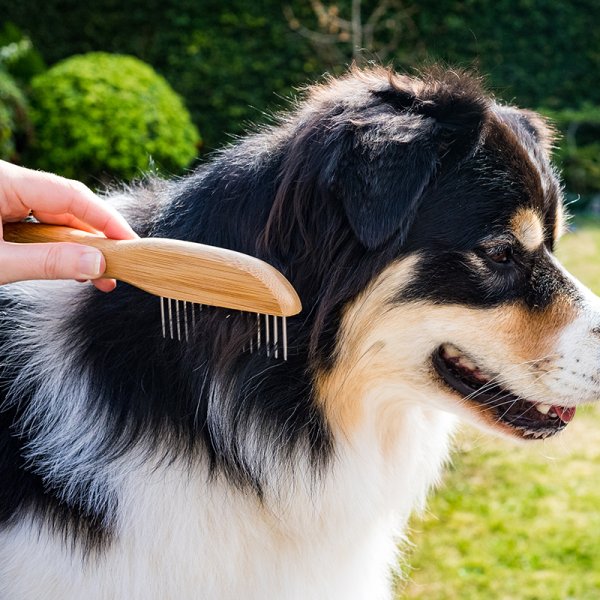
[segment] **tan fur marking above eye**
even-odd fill
[[[515,214],[511,220],[510,227],[518,241],[528,250],[533,250],[539,247],[544,242],[544,234],[542,220],[538,214],[533,210],[528,208],[522,208]]]

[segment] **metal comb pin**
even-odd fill
[[[277,315],[255,313],[251,318],[255,320],[255,329],[256,345],[254,341],[254,335],[249,339],[249,344],[242,347],[242,352],[259,352],[264,348],[267,357],[280,358],[287,362],[288,354],[287,320],[285,316],[281,316],[281,340],[279,333],[280,324]],[[177,300],[160,296],[160,308],[162,337],[182,341],[182,334],[187,342],[190,336],[190,320],[192,331],[195,331],[197,319],[203,309],[203,305],[191,302]],[[264,326],[260,317],[264,315]]]

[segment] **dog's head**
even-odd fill
[[[549,157],[554,132],[537,114],[498,104],[485,94],[476,79],[460,73],[437,71],[417,79],[375,71],[356,74],[314,89],[294,121],[295,130],[265,238],[290,252],[291,275],[315,319],[311,343],[319,396],[331,420],[348,430],[360,421],[371,402],[380,407],[402,401],[424,403],[459,414],[483,426],[521,438],[545,438],[561,430],[572,419],[577,404],[595,399],[600,386],[600,314],[596,298],[560,266],[552,252],[564,226],[561,190]]]
[[[560,185],[549,160],[553,132],[537,114],[496,104],[473,76],[435,69],[419,79],[377,70],[355,72],[310,88],[298,107],[275,125],[228,148],[189,177],[157,190],[161,205],[128,216],[142,234],[187,239],[254,254],[281,269],[300,294],[304,311],[288,320],[289,361],[277,361],[263,353],[245,351],[256,334],[256,320],[221,309],[204,310],[196,322],[197,334],[185,345],[163,340],[154,298],[123,285],[108,298],[93,293],[90,306],[79,314],[78,330],[85,332],[87,348],[83,363],[101,368],[103,386],[117,390],[109,398],[128,398],[124,411],[138,424],[130,430],[143,433],[151,414],[157,427],[170,422],[182,440],[203,440],[215,464],[259,488],[275,449],[303,448],[318,465],[330,455],[336,431],[350,432],[375,419],[382,443],[393,443],[408,404],[456,413],[495,431],[526,439],[544,438],[564,428],[578,403],[593,400],[600,386],[600,312],[595,297],[563,270],[551,253],[564,225]],[[124,371],[120,360],[107,360],[106,347],[114,357],[127,356],[133,346],[149,350],[143,360]],[[115,310],[128,317],[114,320]]]

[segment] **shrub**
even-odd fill
[[[16,160],[17,156],[17,148],[20,144],[19,142],[25,138],[29,134],[28,111],[28,104],[23,94],[13,79],[4,71],[0,67],[0,159],[12,160]]]
[[[134,57],[101,53],[89,53],[64,60],[31,81],[32,119],[36,134],[34,160],[38,167],[90,182],[115,177],[128,180],[136,177],[151,166],[170,172],[179,172],[190,164],[196,153],[199,136],[180,98],[163,78],[149,66]]]

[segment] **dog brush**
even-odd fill
[[[147,238],[131,240],[115,240],[69,227],[36,223],[22,222],[4,224],[4,239],[9,242],[26,243],[55,242],[73,242],[95,247],[103,253],[106,263],[105,277],[123,281],[159,297],[163,337],[188,338],[190,327],[194,327],[197,313],[206,305],[256,313],[256,350],[260,351],[263,345],[267,355],[279,358],[279,318],[281,318],[282,359],[287,360],[287,330],[286,317],[301,312],[301,302],[294,288],[280,272],[260,259],[227,249],[178,240],[159,238]],[[248,350],[254,351],[254,340]]]

